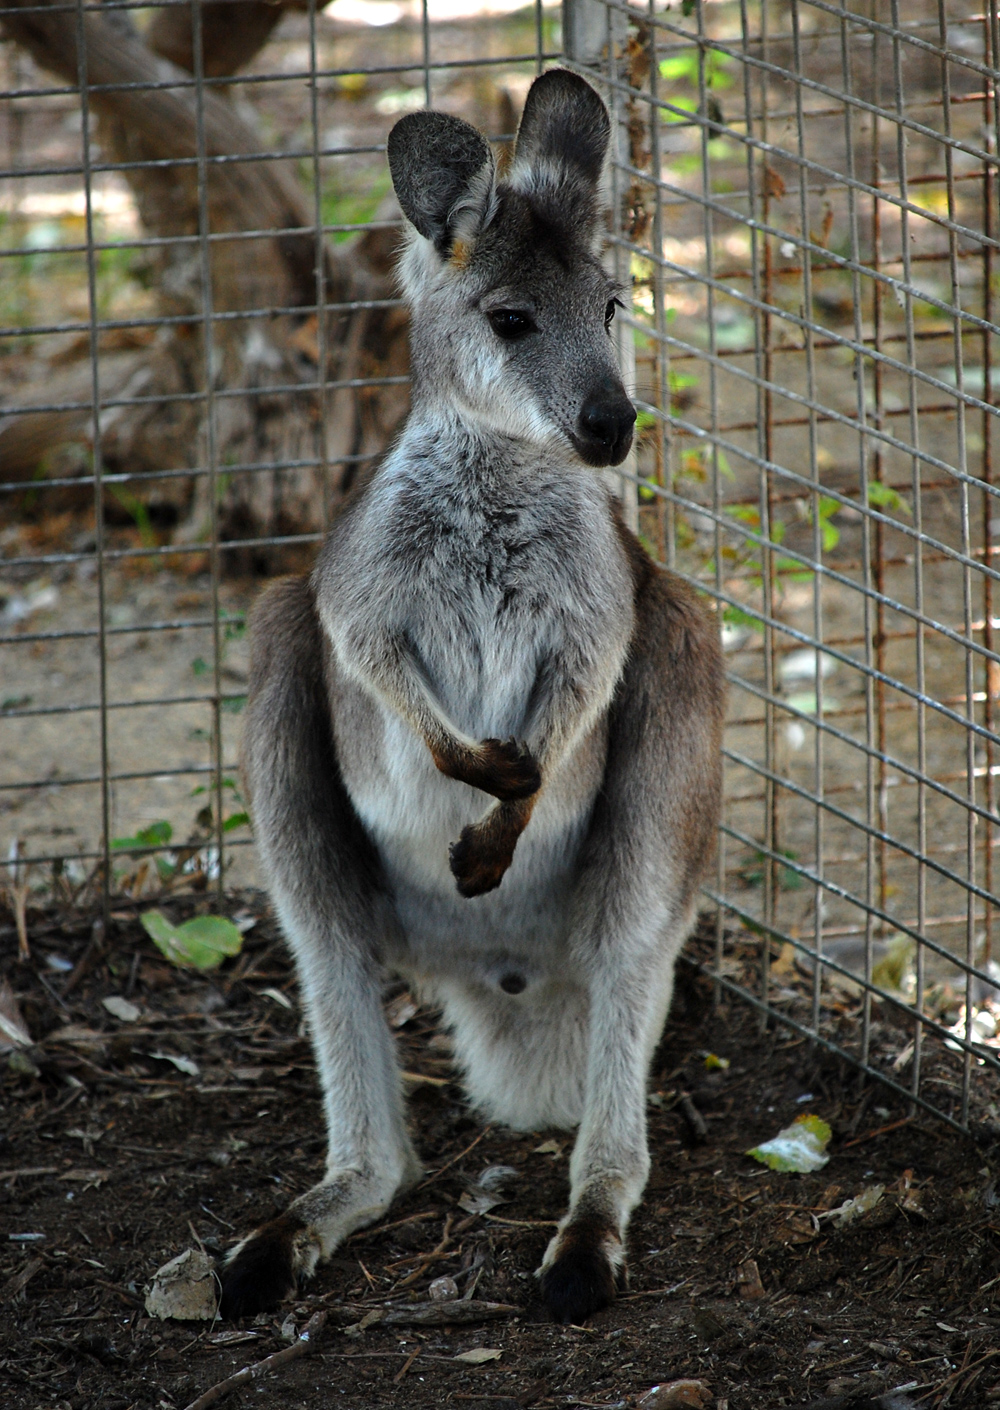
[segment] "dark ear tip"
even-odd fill
[[[594,87],[581,76],[567,69],[551,69],[535,79],[528,93],[515,146],[515,162],[528,167],[546,157],[552,157],[578,170],[585,180],[595,186],[600,178],[610,137],[611,125],[606,105]]]
[[[592,97],[604,106],[603,102],[593,85],[574,71],[564,68],[554,68],[544,72],[535,79],[531,85],[531,89],[554,90],[560,87],[567,92],[571,91],[585,98]]]
[[[605,102],[592,84],[580,75],[569,69],[557,68],[546,71],[537,77],[531,85],[526,103],[543,98],[547,101],[560,98],[588,106],[596,117],[599,113],[610,127],[610,123]]]

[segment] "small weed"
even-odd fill
[[[763,887],[766,868],[771,864],[771,860],[765,853],[757,851],[753,858],[738,869],[738,874],[748,887]],[[778,884],[781,891],[797,891],[803,887],[803,879],[795,869],[782,865],[778,865]],[[780,855],[792,861],[797,861],[798,855],[794,850],[782,849]]]

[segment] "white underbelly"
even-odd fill
[[[599,782],[598,769],[565,767],[545,787],[528,826],[518,842],[513,862],[497,890],[471,900],[460,897],[449,864],[449,848],[467,824],[475,822],[493,805],[491,796],[439,773],[424,743],[398,717],[385,713],[382,755],[368,781],[352,778],[352,801],[378,850],[393,896],[405,948],[389,960],[417,977],[489,975],[509,962],[541,976],[556,969],[565,944],[569,903],[579,852]]]

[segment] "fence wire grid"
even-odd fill
[[[303,0],[29,5],[0,0],[0,646],[0,828],[8,897],[20,929],[34,891],[77,903],[254,882],[252,841],[240,798],[235,755],[246,680],[245,615],[261,573],[306,564],[342,489],[381,450],[406,407],[405,327],[390,276],[398,223],[385,168],[385,136],[399,113],[431,105],[464,115],[506,144],[533,75],[562,62],[594,80],[613,113],[610,258],[631,295],[616,334],[640,412],[636,447],[620,481],[628,513],[654,556],[698,585],[717,608],[730,670],[725,805],[717,864],[704,892],[716,918],[714,954],[700,953],[715,982],[959,1128],[968,1126],[974,1079],[1000,1071],[1000,966],[996,961],[1000,664],[998,414],[1000,11],[995,0],[975,14],[956,0],[684,0],[677,4],[576,0],[518,8],[518,0]]]

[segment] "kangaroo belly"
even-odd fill
[[[459,895],[449,864],[449,849],[465,825],[478,820],[494,801],[487,794],[439,773],[426,746],[405,723],[388,710],[370,705],[366,711],[346,709],[336,730],[345,783],[361,822],[376,846],[392,893],[400,928],[400,948],[386,957],[390,963],[426,983],[445,976],[494,985],[513,972],[532,982],[557,969],[567,933],[567,914],[582,845],[603,769],[606,736],[603,725],[592,731],[546,785],[530,822],[519,841],[511,866],[496,891],[469,900]],[[362,737],[344,738],[343,724],[354,719]]]

